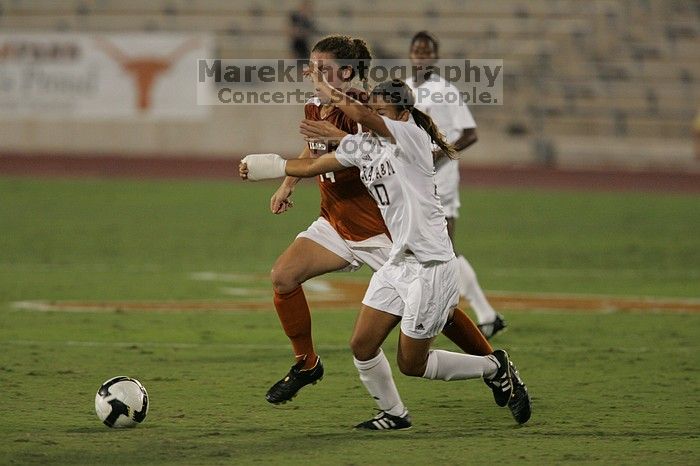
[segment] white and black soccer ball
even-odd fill
[[[125,376],[118,376],[105,381],[98,390],[95,399],[95,409],[98,417],[106,426],[115,428],[124,427],[132,427],[144,421],[148,411],[149,400],[147,392],[143,385],[138,380]]]

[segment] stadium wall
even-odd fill
[[[236,158],[245,153],[275,152],[295,156],[304,145],[297,127],[303,113],[301,105],[255,106],[198,106],[189,84],[196,59],[219,54],[220,38],[206,33],[60,33],[44,31],[0,32],[0,155],[88,156]],[[698,159],[694,152],[691,115],[686,104],[680,118],[666,119],[663,113],[654,116],[632,107],[625,112],[640,115],[618,122],[613,104],[601,98],[586,99],[570,112],[559,96],[544,94],[533,99],[542,102],[541,113],[548,116],[539,121],[531,115],[528,92],[512,90],[506,82],[505,94],[510,99],[508,106],[471,108],[478,123],[479,142],[461,156],[465,165],[551,166],[576,169],[617,168],[637,170],[658,169],[698,173]],[[673,98],[667,110],[672,112],[674,103],[683,97],[682,85],[664,83],[659,89]],[[639,99],[631,95],[615,105],[639,104]],[[510,69],[517,69],[517,61],[506,61]],[[618,98],[621,91],[613,85]]]

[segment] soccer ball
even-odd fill
[[[149,398],[145,388],[138,380],[125,376],[118,376],[105,381],[98,390],[95,399],[95,408],[98,418],[109,427],[132,427],[142,422],[145,418],[148,411]]]

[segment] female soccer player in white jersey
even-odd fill
[[[476,124],[467,106],[461,99],[457,88],[436,73],[430,71],[430,67],[438,61],[439,43],[433,35],[426,31],[420,31],[413,36],[410,48],[410,56],[415,74],[405,81],[417,96],[416,108],[430,116],[449,143],[453,144],[458,152],[476,143]],[[463,255],[457,255],[458,265],[460,273],[460,294],[467,298],[476,315],[479,327],[488,339],[506,327],[502,316],[495,312],[482,291],[473,268]],[[442,150],[435,150],[436,183],[439,195],[447,220],[448,233],[454,246],[455,224],[459,214],[460,201],[459,196],[459,165],[457,160],[445,156]],[[440,99],[430,97],[440,93]]]
[[[361,380],[379,407],[380,413],[375,417],[356,426],[361,429],[379,430],[410,428],[411,420],[395,386],[388,361],[380,348],[392,329],[400,323],[398,366],[403,374],[439,380],[460,380],[481,377],[491,389],[498,406],[508,406],[517,422],[524,423],[530,418],[530,400],[525,386],[505,351],[497,350],[487,356],[477,356],[430,349],[432,342],[445,325],[459,299],[457,261],[447,231],[445,217],[435,188],[431,141],[451,155],[454,148],[446,143],[429,117],[415,108],[413,94],[404,82],[397,80],[379,85],[372,93],[372,109],[330,86],[312,60],[309,71],[318,91],[328,97],[347,115],[373,132],[346,136],[336,151],[315,159],[285,160],[275,154],[262,154],[245,157],[241,163],[240,174],[245,179],[257,180],[286,176],[307,177],[352,166],[360,168],[361,179],[376,202],[392,237],[393,243],[388,261],[372,276],[351,340],[351,347]]]

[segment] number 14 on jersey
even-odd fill
[[[319,175],[320,179],[322,182],[326,180],[326,179],[334,183],[335,183],[335,179],[334,172],[330,172],[323,174]]]

